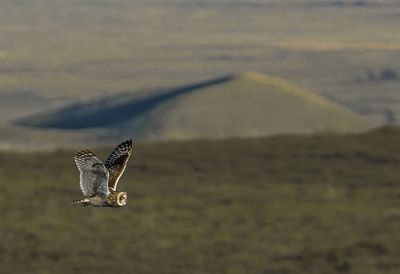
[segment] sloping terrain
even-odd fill
[[[0,124],[6,124],[11,121],[28,115],[32,115],[44,109],[53,109],[62,105],[71,102],[63,98],[51,98],[44,96],[42,96],[34,92],[18,91],[10,91],[8,92],[0,91]]]
[[[133,136],[140,139],[183,139],[270,136],[269,135],[298,133],[357,132],[369,129],[371,125],[358,115],[335,103],[280,79],[256,72],[249,72],[236,75],[228,76],[174,89],[162,91],[136,94],[122,94],[77,104],[55,111],[31,116],[16,122],[20,125],[41,128],[50,128],[66,130],[95,129],[102,129],[103,138],[111,138],[115,136]]]
[[[199,0],[195,1],[179,0],[112,0],[83,0],[79,1],[63,0],[50,1],[45,0],[15,1],[5,1],[0,10],[0,94],[6,92],[31,91],[45,97],[67,98],[80,100],[104,94],[112,95],[119,91],[151,89],[157,87],[173,87],[203,79],[211,79],[225,72],[236,73],[250,69],[271,73],[306,88],[320,92],[365,116],[376,123],[400,123],[399,68],[400,32],[399,23],[400,2],[395,0],[284,0],[278,1],[256,0],[247,1],[227,0]],[[3,111],[9,105],[0,98],[0,120],[5,121],[5,113],[13,114],[14,108]],[[387,70],[396,76],[386,80],[378,75]],[[24,107],[20,106],[19,113],[26,115],[33,114]]]
[[[241,273],[334,274],[342,273],[355,274],[400,274],[400,238],[398,234],[400,223],[400,168],[400,130],[377,131],[360,135],[324,136],[291,136],[259,139],[148,143],[135,144],[135,152],[118,186],[119,190],[128,192],[128,205],[124,208],[95,208],[72,205],[70,201],[81,198],[77,170],[73,161],[74,150],[33,153],[0,152],[0,159],[0,257],[1,273],[95,273],[180,274]],[[101,149],[89,147],[103,160],[112,148]]]

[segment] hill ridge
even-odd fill
[[[328,100],[323,97],[317,95],[305,89],[295,85],[281,78],[266,74],[261,73],[256,71],[245,71],[232,76],[232,79],[242,80],[255,81],[261,84],[269,86],[273,86],[282,90],[280,91],[292,93],[310,100],[314,103],[318,104],[321,106],[328,107],[333,104],[338,105],[338,104],[332,101]],[[344,106],[340,106],[344,108]]]
[[[30,116],[15,122],[19,125],[42,128],[53,128],[65,130],[96,129],[102,129],[102,133],[107,137],[117,134],[136,135],[144,139],[184,139],[259,136],[271,135],[285,133],[348,132],[359,132],[370,128],[368,122],[358,115],[338,104],[282,79],[258,72],[250,71],[237,74],[221,76],[213,79],[170,89],[138,94],[132,93],[126,93],[71,105],[56,111]]]

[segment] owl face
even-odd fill
[[[125,192],[119,192],[117,195],[117,199],[116,199],[118,206],[125,206],[127,202],[127,193]]]

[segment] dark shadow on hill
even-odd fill
[[[30,127],[63,129],[67,130],[109,127],[129,120],[133,120],[147,113],[160,104],[168,100],[181,95],[197,91],[206,87],[223,83],[230,80],[233,77],[226,76],[208,81],[190,85],[179,88],[164,91],[160,91],[147,95],[142,96],[132,95],[123,95],[106,97],[99,100],[93,101],[86,103],[77,103],[67,107],[51,112],[43,113],[20,119],[14,122],[16,124]]]

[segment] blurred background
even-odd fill
[[[400,242],[396,234],[400,228],[399,152],[400,78],[400,2],[392,0],[129,0],[0,0],[0,213],[0,273],[230,273],[399,273]],[[128,193],[128,206],[118,209],[71,206],[71,201],[81,197],[73,154],[79,149],[89,148],[103,160],[116,144],[132,137],[135,142],[134,154],[118,187]]]

